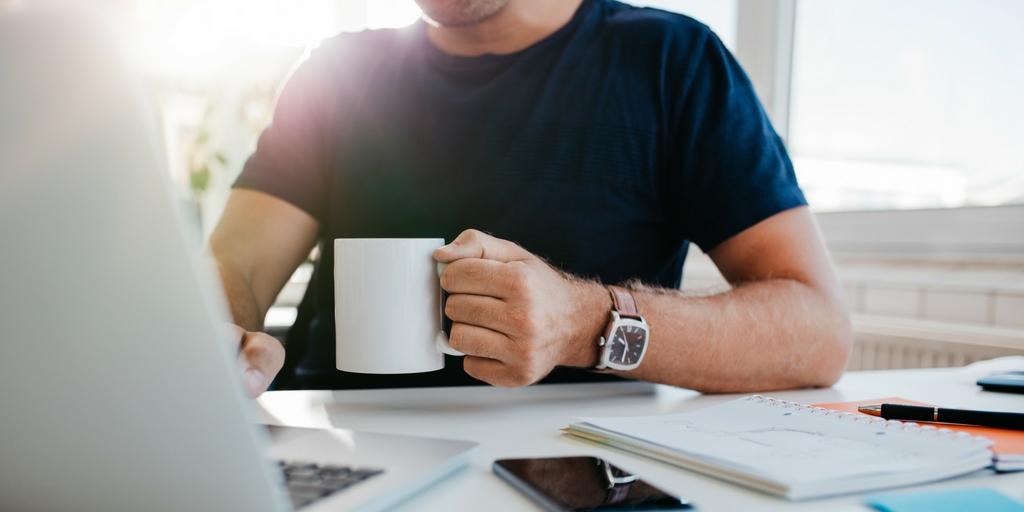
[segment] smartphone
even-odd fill
[[[1013,393],[1024,394],[1024,372],[1018,371],[1012,371],[995,374],[978,380],[977,384],[981,386],[983,390],[988,391],[1006,392]]]
[[[505,459],[495,461],[493,465],[494,472],[551,512],[614,511],[694,510],[688,500],[673,496],[641,480],[636,476],[617,467],[602,459],[594,457],[562,457],[556,458]]]

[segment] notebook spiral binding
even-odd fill
[[[887,420],[883,418],[828,409],[757,395],[749,395],[744,400],[772,406],[778,406],[784,409],[792,409],[798,412],[806,412],[810,414],[819,414],[824,417],[832,417],[869,426],[877,426],[888,429],[893,429],[914,434],[930,435],[952,441],[989,445],[994,443],[990,440],[983,437],[970,435],[964,432],[955,432],[947,428],[939,428],[929,425],[920,425],[914,422],[905,422],[897,420]]]

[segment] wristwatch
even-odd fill
[[[600,370],[608,370],[629,371],[638,367],[644,356],[647,348],[649,337],[649,326],[641,315],[636,301],[631,292],[627,289],[615,286],[607,286],[612,298],[613,306],[611,313],[612,317],[605,334],[599,341],[601,352],[600,363],[593,369]]]

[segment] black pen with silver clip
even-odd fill
[[[869,415],[881,417],[888,420],[935,422],[1018,430],[1024,430],[1024,413],[978,411],[941,408],[937,407],[896,404],[882,404],[862,406],[858,407],[858,411]]]

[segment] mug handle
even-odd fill
[[[441,353],[454,356],[465,356],[465,354],[454,349],[450,344],[449,337],[442,329],[437,335],[435,342],[436,349]],[[438,262],[437,265],[437,274],[439,278],[441,273],[447,264]],[[441,325],[444,326],[444,305],[442,301],[441,306],[441,311],[439,312],[441,319]]]

